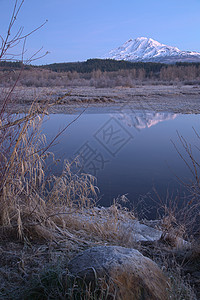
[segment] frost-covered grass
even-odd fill
[[[1,245],[1,263],[0,276],[1,280],[0,293],[0,299],[115,299],[115,289],[118,290],[119,286],[113,284],[112,280],[104,284],[97,278],[95,289],[93,289],[82,280],[73,276],[68,272],[67,267],[68,261],[78,252],[92,246],[83,243],[71,240],[61,240],[56,242],[34,243],[27,242],[21,243],[7,241],[7,245]],[[160,264],[155,250],[152,246],[138,246],[140,251],[146,251],[151,254],[155,261],[159,263],[163,270],[170,280],[170,299],[176,300],[187,299],[198,299],[194,293],[193,287],[194,281],[192,282],[193,274],[188,278],[183,273],[183,267],[175,261],[178,253],[171,251],[167,252],[166,248],[158,247]],[[98,245],[103,244],[103,241],[94,241],[93,245]],[[128,285],[129,274],[127,271],[127,287]],[[172,264],[172,254],[173,256],[173,267]],[[111,240],[108,244],[112,245]]]
[[[85,107],[111,107],[115,110],[119,110],[120,106],[127,106],[134,110],[145,110],[181,113],[200,113],[200,102],[199,98],[200,90],[199,86],[188,86],[176,85],[172,86],[166,85],[155,85],[151,84],[146,86],[139,85],[133,88],[119,86],[115,88],[99,88],[83,86],[77,87],[72,86],[68,87],[60,86],[40,88],[26,87],[16,87],[15,91],[11,96],[12,102],[8,104],[9,110],[13,112],[28,112],[35,98],[40,103],[48,102],[51,103],[57,102],[57,104],[48,108],[48,112],[59,113],[69,113],[75,109],[79,111]],[[0,104],[3,103],[4,96],[9,90],[9,88],[0,88]]]

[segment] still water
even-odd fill
[[[174,143],[186,160],[187,157],[179,138],[178,134],[183,136],[185,140],[193,146],[194,156],[198,157],[199,152],[196,147],[200,142],[193,128],[198,131],[200,122],[200,115],[188,115],[168,113],[159,113],[148,111],[135,111],[120,113],[104,113],[86,112],[79,117],[76,122],[72,123],[62,135],[57,139],[55,144],[49,149],[62,161],[53,169],[57,174],[61,172],[64,160],[72,160],[77,156],[79,159],[79,168],[81,168],[81,172],[92,174],[97,178],[97,185],[100,190],[98,205],[108,206],[113,203],[113,199],[125,194],[128,199],[135,207],[139,204],[140,210],[142,206],[147,217],[152,217],[153,212],[152,207],[156,205],[152,199],[156,200],[155,189],[161,198],[165,199],[167,193],[172,194],[180,193],[180,195],[186,192],[184,185],[180,183],[180,180],[187,182],[192,179],[191,173],[181,158],[174,146]],[[61,114],[53,114],[43,123],[43,131],[46,135],[48,141],[51,141],[59,131],[60,131],[77,117],[77,115]]]

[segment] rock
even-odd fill
[[[98,277],[99,284],[109,284],[112,291],[116,293],[116,299],[129,300],[129,299],[136,300],[163,300],[168,299],[168,294],[167,289],[169,288],[168,281],[156,263],[144,256],[138,251],[134,249],[115,246],[98,246],[85,250],[79,254],[69,262],[68,269],[74,275],[83,278],[88,285],[90,283],[93,288]]]
[[[99,208],[94,206],[92,209],[86,209],[70,213],[70,217],[78,223],[80,224],[80,227],[90,226],[92,232],[96,228],[101,227],[100,233],[106,230],[106,235],[111,237],[116,236],[116,239],[126,241],[122,244],[128,247],[133,247],[135,243],[142,242],[164,242],[163,237],[167,237],[167,232],[156,229],[162,226],[162,220],[153,220],[149,221],[145,220],[141,221],[144,223],[139,222],[136,218],[132,218],[130,215],[123,211],[118,210],[113,206],[107,208],[103,207]],[[184,249],[190,247],[190,244],[180,237],[179,237],[172,232],[170,234],[170,239],[175,241],[169,245],[172,247],[180,249]],[[109,223],[109,230],[108,227],[108,221]]]
[[[144,224],[142,224],[138,221],[136,220],[133,225],[133,230],[132,239],[136,241],[136,242],[141,241],[157,241],[161,238],[162,234],[162,231],[156,229],[151,227]]]

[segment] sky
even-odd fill
[[[39,26],[46,20],[48,20],[44,27],[34,33],[28,38],[26,43],[27,57],[31,55],[43,47],[41,54],[49,52],[51,53],[33,63],[37,64],[45,64],[57,62],[64,62],[83,61],[92,58],[97,58],[101,57],[112,49],[118,47],[131,38],[144,37],[152,38],[164,44],[177,47],[181,50],[188,50],[200,52],[200,0],[168,0],[166,1],[158,0],[64,0],[25,0],[13,29],[13,34],[20,26],[24,26],[24,33],[27,33]],[[0,34],[4,37],[8,26],[15,0],[0,0]]]

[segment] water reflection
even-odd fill
[[[159,123],[164,121],[171,120],[175,119],[177,116],[177,114],[161,112],[135,112],[133,113],[128,114],[126,113],[121,113],[118,117],[118,119],[125,123],[128,127],[134,127],[139,130],[146,128],[149,128]]]
[[[56,156],[61,159],[61,163],[56,166],[54,171],[58,173],[62,170],[64,160],[67,159],[71,161],[75,172],[82,172],[89,173],[97,177],[97,184],[100,189],[100,205],[109,206],[118,195],[126,194],[131,202],[137,203],[139,198],[143,198],[148,207],[152,206],[152,200],[148,200],[146,196],[152,194],[152,187],[154,186],[160,195],[165,195],[168,190],[180,189],[180,185],[177,179],[179,177],[184,180],[188,180],[190,174],[183,162],[177,154],[170,140],[177,141],[177,129],[189,142],[193,143],[195,138],[192,130],[192,126],[198,129],[199,121],[199,115],[180,115],[169,113],[160,113],[145,111],[139,111],[135,112],[131,111],[130,113],[124,112],[113,114],[84,114],[74,123],[70,127],[59,139],[59,143],[55,145],[52,149]],[[58,114],[60,115],[50,115],[48,122],[44,123],[43,130],[47,135],[49,142],[55,134],[73,120],[76,117],[72,115]]]

